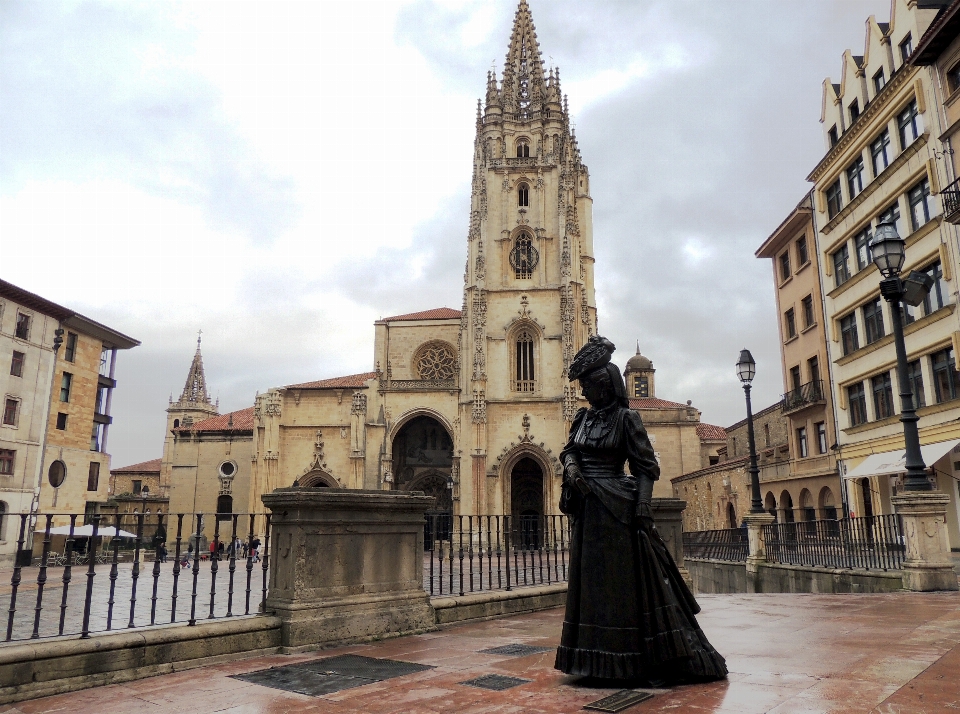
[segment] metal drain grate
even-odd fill
[[[377,659],[352,655],[345,655],[233,676],[233,678],[280,690],[313,696],[321,696],[435,668],[433,666],[397,661]]]
[[[480,651],[481,654],[521,657],[548,652],[553,650],[553,648],[536,646],[521,644],[509,644]]]
[[[470,680],[459,683],[462,685],[486,689],[496,691],[503,691],[532,681],[501,675],[489,674]]]
[[[654,695],[650,693],[631,690],[623,690],[612,695],[588,704],[582,708],[586,710],[596,711],[616,714],[644,701],[651,699]]]

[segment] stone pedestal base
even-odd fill
[[[692,578],[684,563],[684,558],[682,532],[682,513],[686,506],[686,502],[680,499],[670,498],[652,498],[651,508],[656,526],[668,549],[675,561],[681,575],[688,586],[692,589]]]
[[[433,506],[434,498],[400,492],[300,488],[280,489],[261,498],[271,511],[270,590],[265,609],[281,618],[281,642],[286,649],[294,650],[429,630],[436,628],[435,613],[423,586],[424,511]]]
[[[759,593],[763,591],[761,583],[760,570],[761,565],[766,564],[767,560],[763,527],[774,523],[775,517],[767,512],[760,513],[749,513],[744,516],[744,520],[747,526],[748,542],[748,556],[746,562],[747,592]]]
[[[939,491],[927,492],[906,492],[891,499],[896,511],[901,517],[906,551],[903,569],[904,589],[917,591],[958,590],[957,574],[953,571],[946,526],[946,509],[950,497]]]

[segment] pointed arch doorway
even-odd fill
[[[448,540],[452,531],[453,512],[452,485],[453,441],[446,427],[431,416],[421,415],[415,417],[402,426],[394,437],[392,445],[392,465],[398,491],[420,491],[435,498],[435,505],[426,515],[424,546],[426,550],[432,550],[435,540]]]
[[[533,458],[523,457],[512,467],[510,474],[510,499],[515,545],[524,549],[538,549],[541,539],[542,517],[544,513],[544,472],[542,466]]]

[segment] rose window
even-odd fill
[[[450,349],[443,345],[428,345],[420,351],[416,363],[417,371],[422,380],[449,380],[454,378],[455,372],[455,358]]]

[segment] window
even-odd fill
[[[784,316],[786,335],[789,340],[797,335],[795,315],[795,310],[792,308],[785,312]]]
[[[807,241],[805,237],[802,237],[797,240],[796,245],[798,261],[798,265],[801,266],[805,265],[809,260]]]
[[[863,383],[858,383],[847,388],[848,403],[850,410],[850,423],[852,427],[867,422],[865,392]]]
[[[8,397],[5,400],[5,404],[3,414],[2,424],[8,426],[16,426],[17,422],[19,403],[18,399]]]
[[[64,483],[67,472],[65,463],[61,460],[54,460],[51,464],[48,470],[48,482],[55,488],[59,488]]]
[[[99,486],[100,462],[90,462],[89,466],[87,490],[90,491],[97,491]]]
[[[64,359],[71,363],[75,361],[78,336],[76,333],[68,332],[65,346]]]
[[[952,93],[960,89],[960,64],[956,64],[946,73],[948,93]]]
[[[815,324],[815,318],[812,295],[809,295],[801,301],[805,329]]]
[[[22,340],[29,340],[31,318],[30,316],[22,313],[17,313],[17,320],[15,330],[15,336]]]
[[[818,451],[819,454],[826,454],[828,449],[827,440],[826,427],[825,422],[819,422],[815,424],[815,428]]]
[[[839,136],[836,124],[828,130],[828,136],[831,149],[834,145],[835,147],[839,140]]]
[[[648,377],[642,376],[635,378],[634,389],[636,398],[647,398],[649,395],[649,386]]]
[[[860,193],[863,189],[864,160],[861,155],[846,169],[846,173],[848,186],[849,199],[851,200]]]
[[[788,251],[786,251],[779,257],[781,282],[787,280],[791,275],[790,256]]]
[[[949,303],[949,292],[943,276],[942,267],[940,261],[937,261],[923,271],[933,279],[933,285],[924,300],[924,314],[928,315],[943,307]]]
[[[897,118],[900,140],[900,146],[901,150],[905,149],[917,139],[923,131],[922,124],[922,120],[919,115],[916,100],[914,100],[899,114]]]
[[[872,378],[871,383],[875,413],[878,420],[894,416],[892,382],[891,377],[889,372]]]
[[[834,267],[836,286],[838,287],[850,279],[849,258],[848,244],[844,244],[840,249],[835,252],[832,256]]]
[[[819,390],[820,374],[818,356],[813,356],[808,361],[808,368],[811,382],[817,385],[816,389]]]
[[[14,471],[15,457],[16,452],[14,450],[0,449],[0,475],[13,475]]]
[[[770,427],[768,423],[764,423],[764,438],[765,446],[769,448],[771,441]]]
[[[913,395],[915,408],[920,408],[926,406],[921,365],[920,359],[907,364],[907,380]]]
[[[62,412],[57,414],[56,429],[61,431],[66,430],[67,426],[67,414]]]
[[[886,84],[883,67],[873,76],[873,82],[875,94],[879,94],[882,89]]]
[[[872,235],[868,227],[855,236],[856,262],[857,262],[858,272],[868,268],[872,263],[872,252],[869,246]]]
[[[112,367],[111,354],[114,352],[104,347],[101,352],[99,375],[104,376],[110,376],[110,372]]]
[[[525,183],[520,183],[518,189],[518,205],[521,207],[529,207],[529,186]]]
[[[885,335],[883,321],[881,302],[880,297],[863,305],[863,317],[865,328],[865,334],[866,344],[871,344],[881,338]]]
[[[884,223],[891,223],[896,227],[898,234],[902,236],[904,234],[901,225],[901,216],[898,202],[895,202],[877,217],[877,225]]]
[[[800,368],[799,366],[795,366],[790,369],[790,381],[792,390],[799,390],[802,385],[802,380]]]
[[[104,425],[96,422],[94,422],[92,427],[90,451],[101,452],[102,434],[103,436]]]
[[[958,384],[960,380],[956,370],[955,361],[952,348],[947,348],[931,355],[931,363],[933,374],[936,402],[940,403],[957,398]]]
[[[841,330],[841,340],[843,348],[843,354],[847,355],[859,349],[859,344],[858,331],[855,313],[852,313],[840,320]]]
[[[908,192],[908,200],[910,208],[912,227],[914,232],[931,220],[931,218],[936,215],[937,210],[933,199],[930,194],[929,181],[925,178]]]
[[[217,521],[229,521],[232,517],[232,509],[233,505],[232,500],[232,496],[228,495],[219,495],[217,501]]]
[[[901,324],[905,326],[916,321],[916,308],[905,304],[906,303],[901,303],[900,312],[901,320]]]
[[[518,279],[532,279],[533,271],[538,262],[539,254],[532,244],[532,240],[529,234],[522,233],[517,237],[515,245],[510,255],[510,262],[515,271],[515,277]]]
[[[132,493],[135,495],[140,495],[142,491],[142,480],[132,480]]]
[[[904,40],[899,44],[901,62],[906,63],[913,50],[912,39],[911,35],[908,33]]]
[[[890,140],[889,131],[885,130],[871,143],[870,147],[874,177],[878,176],[890,163]]]
[[[22,377],[25,358],[25,353],[17,351],[13,351],[11,363],[10,374],[17,377]]]
[[[522,139],[517,141],[517,158],[530,158],[530,148],[529,143],[526,139]]]
[[[828,217],[831,219],[839,213],[842,208],[842,195],[841,190],[840,181],[839,179],[826,190],[826,196],[828,212]]]
[[[532,392],[536,389],[534,354],[534,339],[529,331],[524,330],[517,338],[516,347],[516,392]]]
[[[848,109],[849,113],[850,121],[851,125],[856,121],[860,114],[860,110],[858,100],[854,98],[854,101],[850,104]]]
[[[804,458],[808,456],[807,432],[806,427],[801,427],[797,429],[798,454],[800,458]]]
[[[69,402],[72,383],[72,374],[65,371],[62,376],[60,395],[60,402]]]

